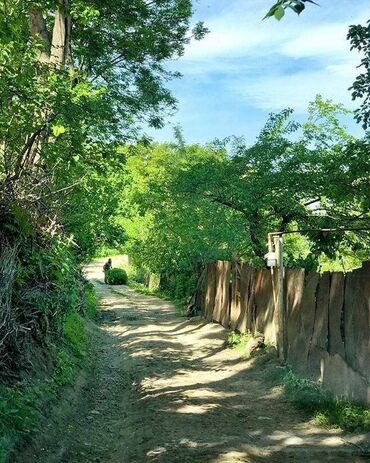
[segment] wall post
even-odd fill
[[[274,241],[277,265],[277,288],[276,307],[278,315],[278,330],[279,332],[277,342],[278,351],[278,355],[280,360],[285,361],[286,359],[287,342],[286,335],[287,332],[286,325],[285,297],[284,296],[284,273],[283,250],[283,239],[282,234],[278,236],[274,236]]]

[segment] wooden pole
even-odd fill
[[[287,343],[286,336],[286,316],[285,311],[284,288],[284,273],[283,250],[283,239],[282,235],[280,236],[275,236],[274,239],[275,248],[277,263],[277,295],[276,302],[277,300],[278,322],[278,326],[279,334],[277,342],[278,352],[279,358],[284,361],[286,360],[286,347]]]

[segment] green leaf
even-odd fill
[[[284,16],[285,15],[285,11],[283,7],[284,6],[279,5],[276,9],[274,13],[275,18],[280,21]]]
[[[270,8],[270,9],[263,19],[266,19],[270,17],[274,16],[275,11],[277,7],[277,5],[274,5],[274,6]]]
[[[55,137],[57,137],[62,134],[66,132],[66,128],[62,125],[58,124],[53,126],[52,127],[52,132]]]

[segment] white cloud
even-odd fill
[[[185,76],[190,76],[196,83],[209,83],[212,90],[214,85],[213,80],[217,74],[219,91],[229,92],[241,97],[251,105],[264,110],[277,110],[289,106],[299,112],[305,112],[309,101],[313,100],[318,93],[353,107],[348,89],[356,76],[359,57],[356,52],[351,52],[347,38],[349,20],[343,17],[348,0],[339,0],[336,11],[330,10],[326,7],[309,10],[314,14],[314,19],[307,13],[298,18],[290,13],[281,23],[274,20],[260,21],[266,6],[266,1],[259,0],[252,3],[248,0],[241,0],[233,3],[205,22],[212,32],[201,42],[193,42],[187,49],[184,57],[175,64]],[[364,23],[368,15],[359,1],[358,8],[353,7],[351,23]],[[325,11],[327,15],[324,22],[319,20]]]
[[[320,26],[314,26],[302,31],[295,37],[287,41],[281,46],[280,51],[283,54],[289,57],[297,58],[310,57],[319,57],[323,55],[333,56],[335,54],[336,58],[348,55],[350,48],[349,44],[346,38],[348,31],[348,24],[337,23],[335,24],[328,24]]]
[[[313,101],[318,93],[322,94],[324,98],[331,99],[335,102],[340,102],[349,108],[357,107],[351,99],[348,89],[352,83],[356,74],[355,69],[351,66],[341,65],[339,66],[329,66],[320,70],[314,71],[309,70],[302,72],[286,75],[278,75],[274,74],[265,76],[258,79],[249,79],[246,81],[231,81],[230,83],[232,90],[242,97],[249,103],[258,108],[269,111],[277,111],[289,107],[293,109],[298,113],[306,113],[309,102]]]
[[[198,15],[195,20],[204,20],[211,31],[202,42],[193,42],[186,48],[185,56],[172,63],[171,67],[181,71],[185,78],[174,85],[174,91],[180,102],[180,109],[176,119],[183,124],[185,133],[191,134],[192,140],[207,140],[230,133],[255,133],[266,117],[265,112],[278,111],[289,106],[300,114],[306,113],[309,102],[319,93],[325,98],[344,103],[349,108],[357,108],[358,102],[354,103],[348,90],[358,73],[359,55],[350,49],[346,38],[349,24],[358,23],[364,24],[370,15],[369,0],[336,0],[334,9],[332,5],[333,0],[320,0],[321,7],[309,6],[306,12],[299,17],[289,12],[281,23],[274,20],[261,21],[272,0],[216,0],[198,0]]]

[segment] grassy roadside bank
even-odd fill
[[[316,424],[325,428],[338,428],[347,432],[370,432],[370,409],[360,405],[352,403],[345,399],[337,396],[324,388],[319,382],[303,377],[296,373],[287,365],[283,365],[278,362],[275,349],[270,346],[264,351],[260,351],[255,359],[256,367],[265,370],[265,380],[270,386],[281,388],[286,399],[290,402],[298,409],[304,412],[308,420],[313,420]],[[236,336],[230,336],[234,341],[233,348],[243,348],[244,338]]]
[[[35,433],[41,430],[42,423],[50,407],[59,396],[63,389],[73,384],[89,350],[89,338],[88,334],[89,326],[94,318],[96,313],[98,303],[93,286],[89,282],[84,289],[85,300],[83,313],[78,313],[73,310],[67,312],[63,323],[61,337],[56,341],[49,339],[48,354],[40,350],[34,353],[35,360],[30,371],[24,374],[14,385],[0,385],[0,463],[7,463],[12,461],[12,457],[22,446],[27,444]]]

